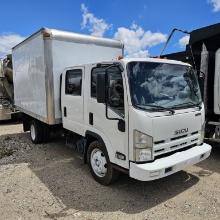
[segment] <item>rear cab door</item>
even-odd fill
[[[65,70],[62,77],[62,81],[61,102],[62,111],[63,127],[66,128],[66,129],[82,135],[84,134],[84,87],[85,70],[84,66],[76,66],[78,67],[69,68]]]

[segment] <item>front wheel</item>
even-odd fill
[[[118,171],[113,168],[108,156],[107,150],[105,148],[100,142],[97,141],[93,141],[89,146],[87,154],[87,160],[89,164],[90,171],[92,175],[96,181],[103,185],[108,185],[112,183],[117,179],[119,175],[119,171]]]

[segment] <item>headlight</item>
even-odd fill
[[[200,131],[199,132],[199,140],[197,144],[198,145],[202,145],[204,140],[205,132],[205,122],[204,122]]]
[[[136,161],[148,161],[153,159],[152,156],[153,138],[150,136],[136,130],[134,132],[134,157]]]

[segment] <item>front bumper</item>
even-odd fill
[[[204,143],[203,145],[193,147],[193,148],[180,152],[178,152],[170,156],[165,157],[160,159],[158,159],[151,163],[139,164],[135,164],[137,163],[130,162],[130,166],[129,175],[133,178],[142,181],[149,181],[161,178],[172,174],[181,170],[190,165],[196,164],[197,163],[205,159],[210,156],[211,150],[211,146],[207,144]]]

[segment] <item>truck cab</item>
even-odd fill
[[[187,166],[197,163],[205,159],[210,155],[211,147],[203,142],[204,134],[204,106],[202,101],[197,79],[193,69],[190,65],[179,61],[153,58],[124,58],[119,60],[81,65],[66,68],[62,73],[61,92],[62,125],[64,129],[77,133],[85,139],[84,150],[85,160],[89,165],[93,177],[99,182],[106,185],[114,181],[119,171],[127,172],[130,177],[143,181],[158,179],[169,175],[183,169]]]

